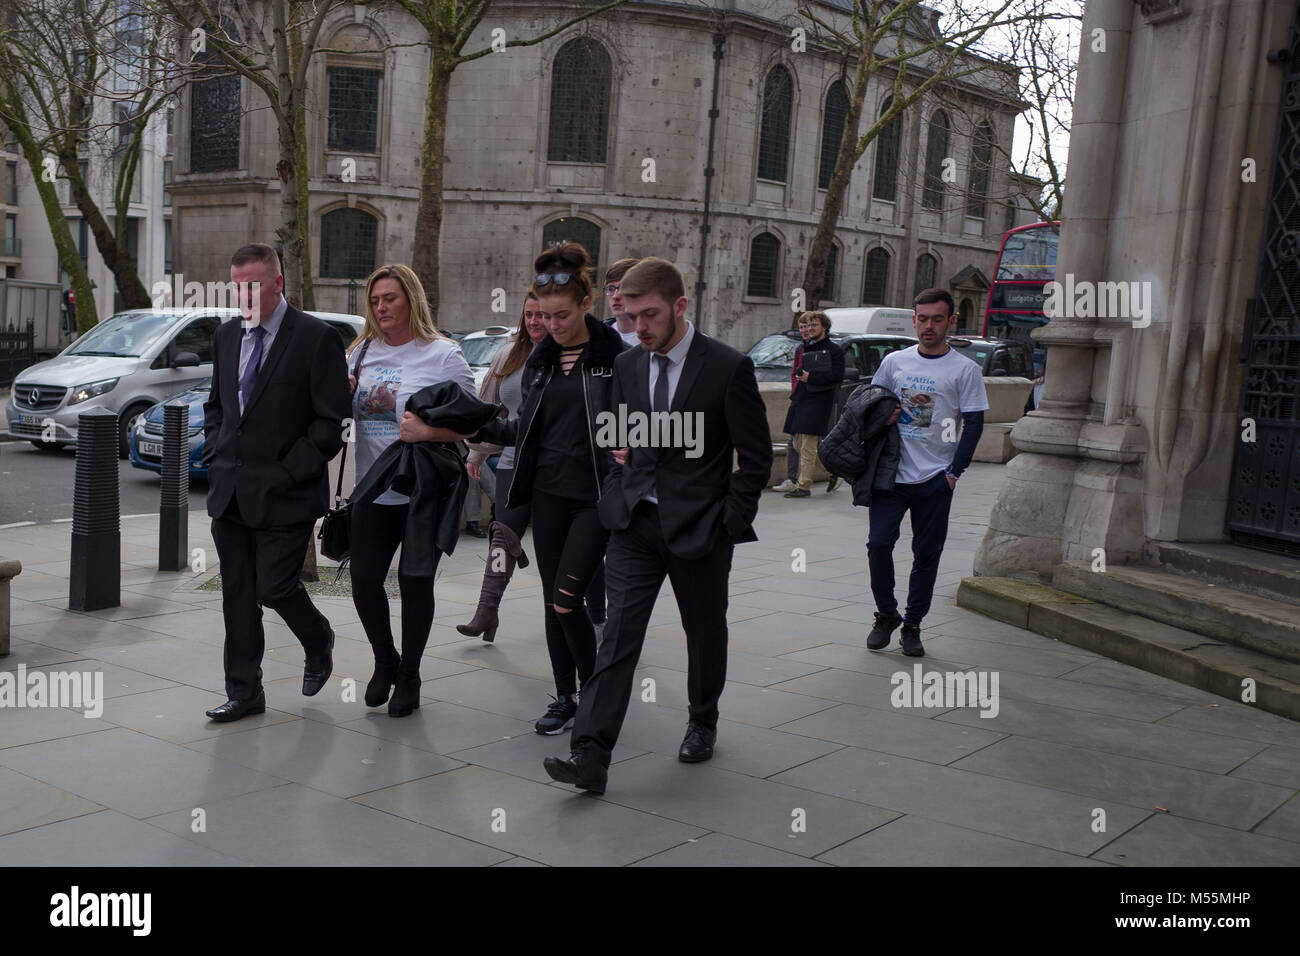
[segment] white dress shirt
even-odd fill
[[[666,355],[668,362],[668,408],[662,411],[667,411],[671,408],[677,386],[681,378],[684,363],[695,333],[693,325],[689,320],[685,320],[686,332],[681,339]],[[658,381],[660,364],[656,359],[658,352],[650,352],[648,384],[651,410],[655,410],[653,406],[655,387]],[[657,488],[643,498],[658,505]]]
[[[288,306],[287,302],[282,295],[277,305],[269,317],[262,321],[259,326],[265,330],[263,338],[262,351],[258,368],[259,373],[265,363]],[[254,347],[254,329],[256,325],[245,328],[240,345],[240,355],[236,380],[238,392],[238,384],[243,378]],[[240,413],[243,414],[245,406],[244,397],[240,391],[239,398]]]

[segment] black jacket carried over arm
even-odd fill
[[[350,501],[355,505],[369,503],[390,489],[411,499],[403,537],[399,572],[410,576],[433,576],[435,551],[452,554],[459,536],[459,518],[469,484],[460,445],[435,442],[407,442],[398,440],[385,449],[357,484]],[[456,382],[446,381],[421,389],[409,398],[404,408],[420,417],[428,426],[448,428],[460,434],[473,433],[500,413],[501,406],[485,403],[465,391]]]
[[[896,395],[882,386],[861,385],[851,394],[837,423],[818,446],[818,456],[830,473],[850,480],[854,492],[853,503],[857,506],[869,506],[872,493],[876,491],[893,492],[897,469],[901,459],[901,440],[897,426],[886,424],[900,401]]]

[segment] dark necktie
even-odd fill
[[[668,400],[669,389],[668,376],[669,360],[666,355],[654,354],[654,358],[658,366],[658,375],[653,393],[652,411],[668,411],[669,399]]]
[[[256,381],[263,352],[263,346],[266,330],[260,324],[252,329],[253,341],[252,350],[243,374],[240,379],[240,388],[241,410],[245,408],[253,390]]]

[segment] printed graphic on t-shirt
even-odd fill
[[[933,419],[937,395],[937,384],[934,378],[904,372],[898,394],[901,400],[901,414],[898,422],[901,437],[923,439],[928,436]]]
[[[358,391],[358,400],[361,423],[370,422],[396,422],[396,400],[401,381],[401,367],[376,367],[371,370],[366,382]]]

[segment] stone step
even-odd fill
[[[1101,572],[1093,572],[1088,562],[1065,562],[1056,569],[1052,583],[1059,589],[1187,631],[1235,644],[1276,658],[1300,664],[1300,607],[1225,586],[1216,586],[1198,578],[1137,566],[1110,566]]]
[[[1253,679],[1255,700],[1250,705],[1293,720],[1300,720],[1300,665],[1143,617],[1049,586],[1007,578],[966,577],[958,587],[957,605],[990,617],[1236,701],[1242,701],[1245,679]]]
[[[1300,559],[1256,550],[1225,543],[1193,543],[1148,541],[1146,551],[1147,562],[1154,566],[1182,574],[1191,575],[1213,583],[1264,596],[1300,607]]]

